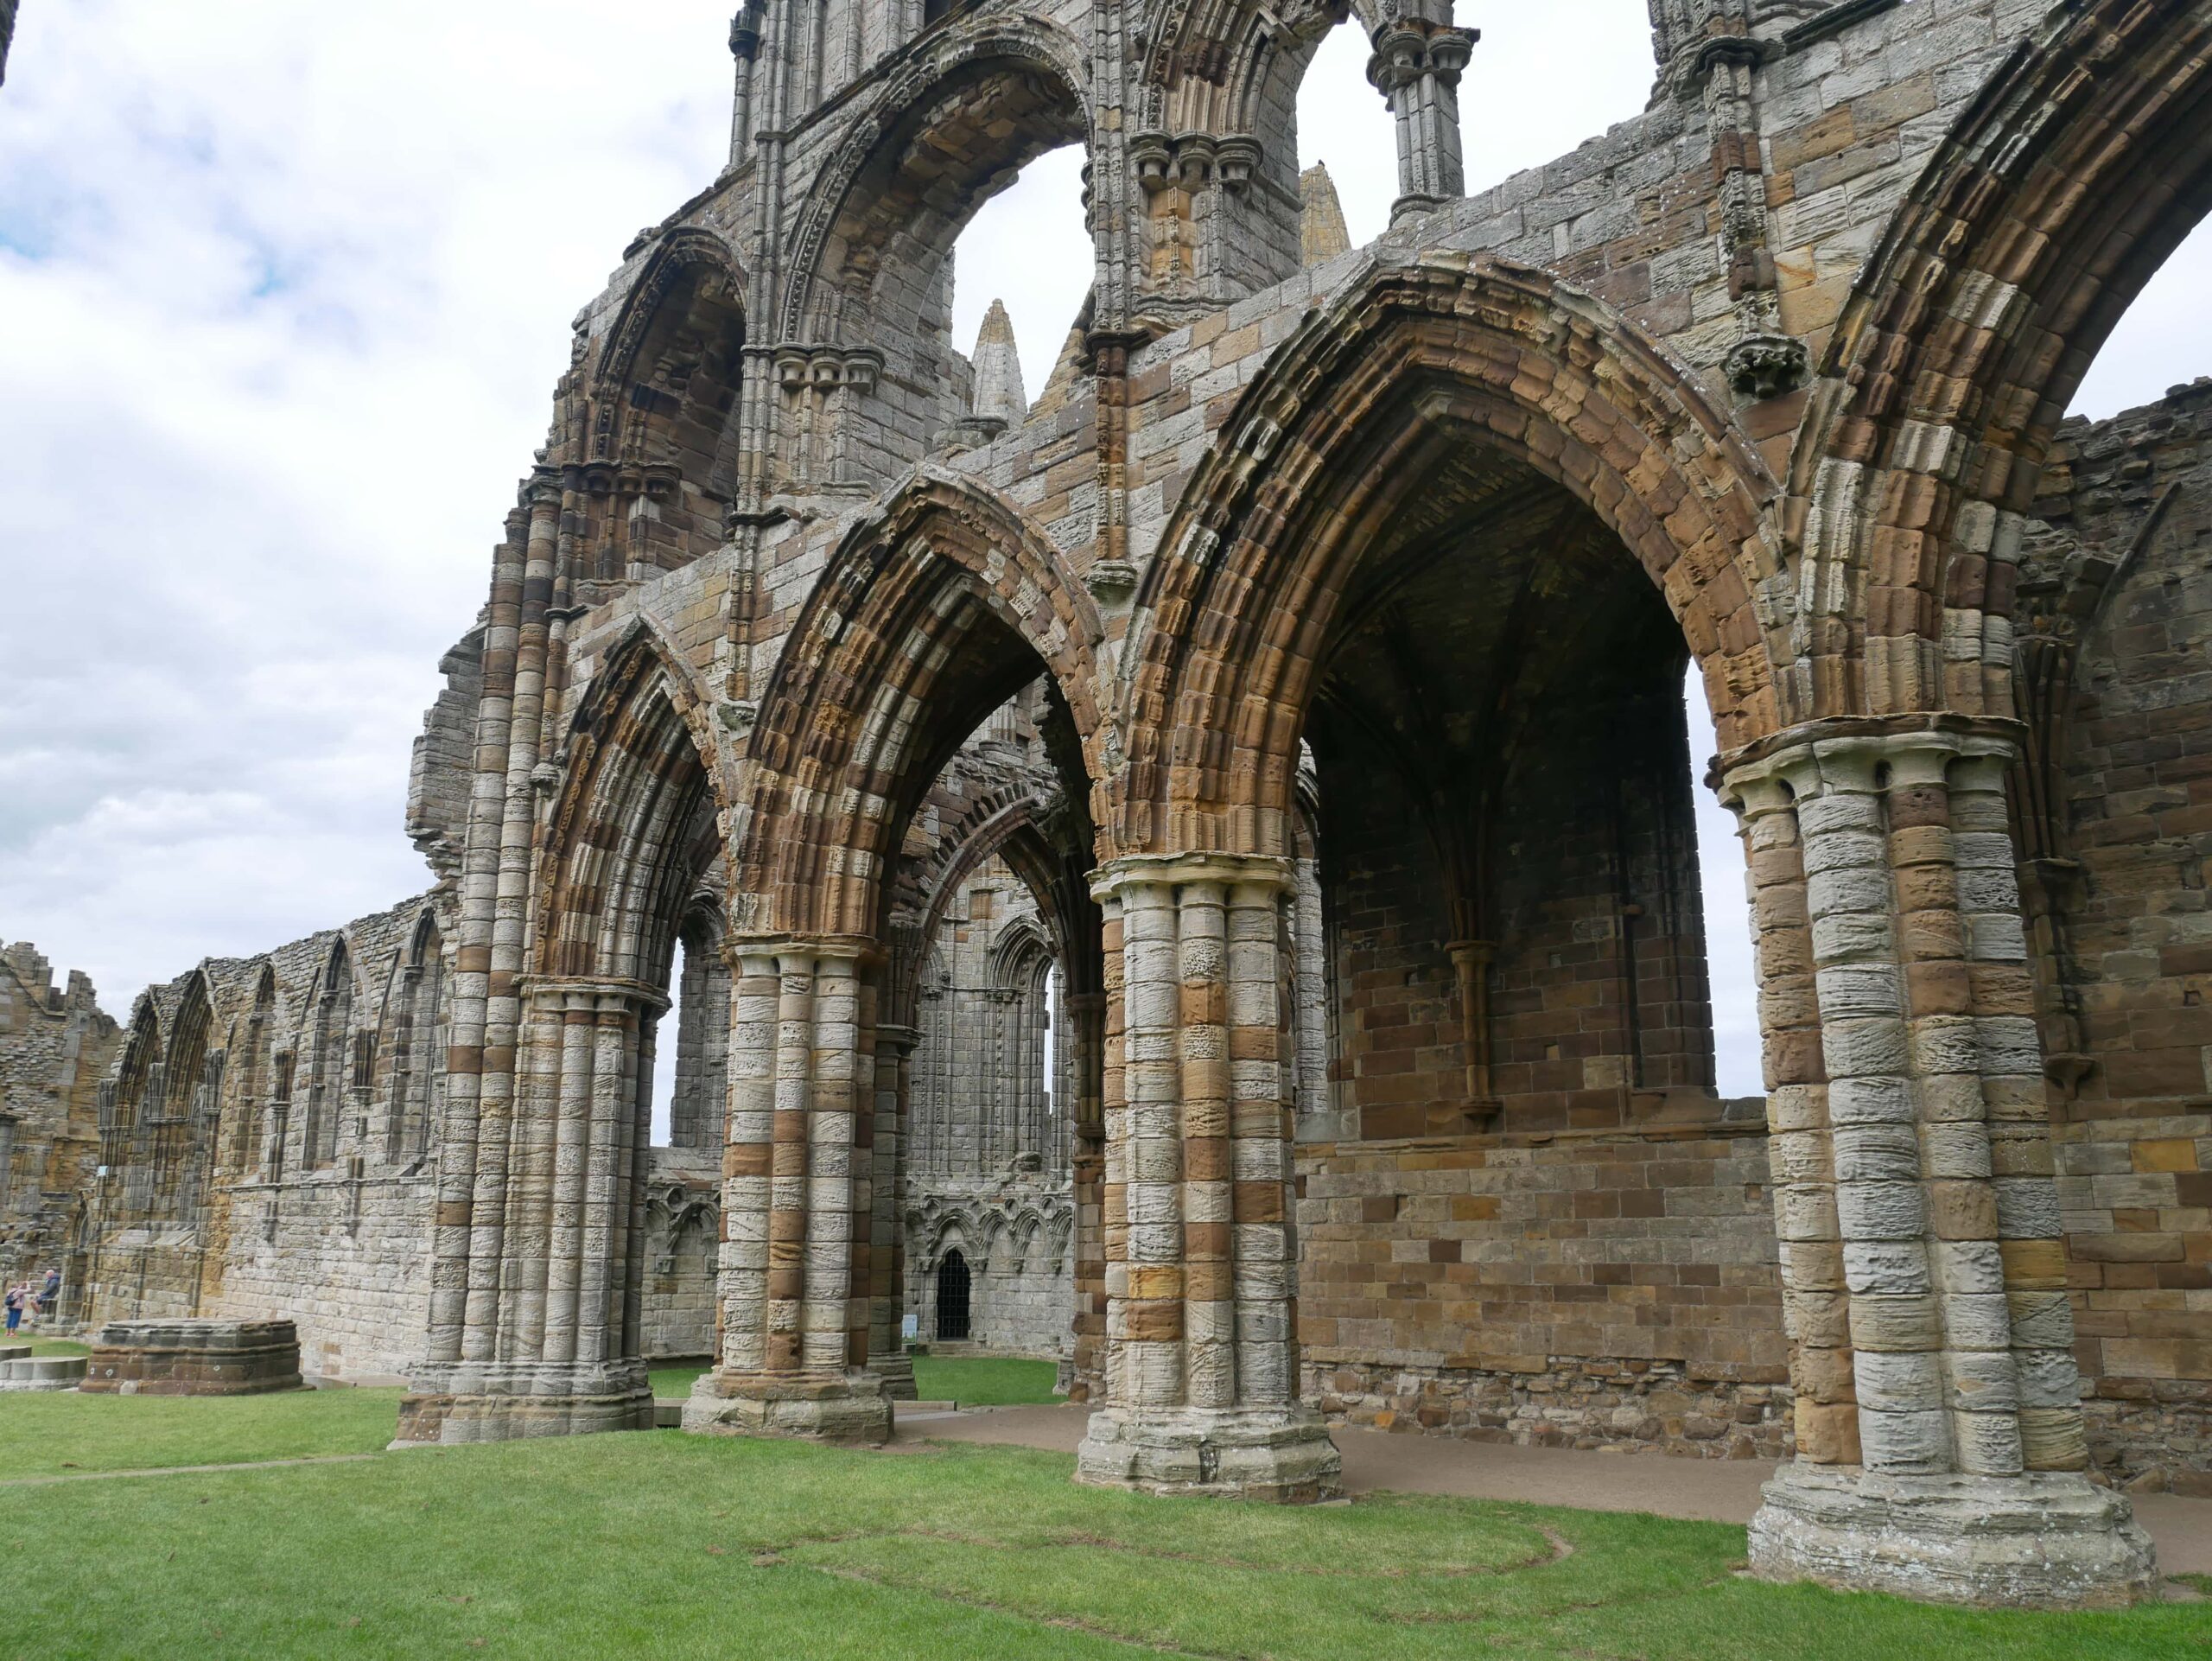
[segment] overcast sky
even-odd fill
[[[0,100],[0,939],[34,939],[62,970],[86,969],[118,1015],[138,988],[212,955],[245,955],[395,902],[429,881],[402,831],[408,754],[444,647],[471,626],[515,482],[543,436],[575,313],[601,289],[625,244],[714,176],[727,143],[729,0],[664,0],[614,8],[583,0],[380,0],[371,7],[266,0],[29,0]],[[1461,90],[1471,186],[1480,188],[1640,111],[1650,79],[1643,0],[1462,1],[1461,17],[1486,33]],[[1043,160],[982,214],[960,245],[959,320],[965,340],[995,294],[1011,307],[1033,391],[1042,383],[1088,281],[1072,152]],[[1392,137],[1352,29],[1327,41],[1300,98],[1304,158],[1328,161],[1356,241],[1380,229],[1395,187]],[[2083,403],[2100,414],[2154,397],[2184,368],[2212,368],[2199,281],[2171,277],[2142,306],[2141,345],[2117,342]],[[1756,1089],[1739,875],[1716,871],[1715,972],[1729,1088]],[[1708,856],[1734,846],[1716,817]]]

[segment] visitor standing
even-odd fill
[[[11,1338],[17,1332],[22,1314],[24,1287],[20,1284],[9,1286],[5,1295],[6,1332]]]

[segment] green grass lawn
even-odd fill
[[[223,1398],[87,1395],[72,1391],[10,1393],[0,1398],[0,1482],[10,1478],[362,1453],[382,1450],[392,1438],[400,1391],[336,1389]]]
[[[652,1432],[383,1454],[365,1462],[0,1488],[0,1542],[14,1569],[0,1653],[59,1657],[611,1657],[1004,1658],[1008,1661],[1160,1653],[1316,1661],[1500,1655],[1570,1661],[1885,1661],[1936,1655],[1991,1661],[2164,1661],[2212,1651],[2212,1613],[2196,1604],[2080,1616],[1972,1613],[1752,1582],[1738,1575],[1744,1532],[1736,1527],[1423,1497],[1370,1499],[1351,1507],[1282,1509],[1077,1488],[1062,1455],[967,1446],[887,1454]],[[97,1441],[170,1463],[183,1422],[199,1418],[200,1448],[235,1445],[251,1420],[283,1403],[299,1416],[263,1420],[291,1439],[251,1453],[344,1450],[390,1435],[390,1392],[336,1391],[236,1402],[62,1397],[42,1440],[71,1447]],[[0,1420],[21,1446],[12,1400]]]
[[[924,1400],[956,1400],[961,1406],[1046,1403],[1063,1399],[1052,1392],[1058,1368],[1053,1362],[987,1357],[950,1359],[923,1356],[915,1358],[917,1395]],[[694,1382],[706,1369],[695,1365],[652,1368],[651,1377],[654,1396],[664,1398],[688,1396]]]
[[[914,1360],[917,1395],[925,1400],[955,1400],[960,1406],[1046,1403],[1064,1399],[1052,1393],[1058,1368],[1054,1362],[1002,1358],[949,1358],[918,1355]]]
[[[652,1367],[649,1373],[651,1386],[656,1398],[674,1398],[689,1397],[694,1382],[708,1370],[703,1365],[688,1364],[680,1365]]]
[[[12,1339],[0,1339],[0,1348],[27,1344],[35,1356],[80,1356],[88,1353],[88,1346],[74,1340],[41,1338],[20,1333]]]

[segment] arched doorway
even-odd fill
[[[936,1338],[942,1342],[966,1341],[971,1333],[970,1295],[971,1285],[970,1271],[963,1253],[957,1247],[947,1251],[937,1270]]]

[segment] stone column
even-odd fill
[[[619,1320],[624,1289],[641,1271],[634,1238],[614,1223],[643,1203],[642,1174],[616,1156],[637,1116],[639,1069],[650,1069],[650,1053],[639,1055],[640,1034],[664,1001],[658,991],[633,981],[587,977],[523,977],[516,986],[523,1040],[515,1064],[519,1089],[504,1229],[513,1249],[489,1354],[461,1361],[438,1375],[438,1386],[404,1399],[395,1447],[650,1428],[653,1408],[637,1330]]]
[[[1370,82],[1386,98],[1396,123],[1401,193],[1392,207],[1391,221],[1425,213],[1465,192],[1456,87],[1480,33],[1414,18],[1402,18],[1377,31],[1368,73]]]
[[[1978,1604],[2071,1605],[2126,1601],[2151,1584],[2152,1551],[2125,1499],[2088,1483],[2031,990],[2001,790],[2012,738],[2002,724],[1922,720],[1918,724],[1832,722],[1768,743],[1726,771],[1722,792],[1744,820],[1758,933],[1777,1222],[1797,1406],[1798,1455],[1770,1481],[1751,1530],[1751,1562],[1761,1575]]]
[[[903,1231],[899,1210],[906,1123],[910,1095],[912,1057],[920,1035],[915,1028],[879,1022],[875,1028],[872,1235],[868,1276],[870,1302],[868,1369],[884,1381],[885,1393],[895,1400],[916,1399],[913,1364],[904,1342],[904,1291]]]
[[[1119,1046],[1118,1016],[1109,1011],[1119,1000],[1103,992],[1069,994],[1064,1000],[1071,1053],[1069,1071],[1074,1080],[1069,1111],[1069,1173],[1074,1217],[1071,1244],[1073,1297],[1069,1398],[1071,1403],[1090,1401],[1101,1375],[1106,1308],[1103,1203],[1105,1172],[1102,1085],[1108,1052],[1109,1021],[1116,1022],[1114,1042]],[[1104,968],[1109,984],[1119,986],[1118,946],[1110,947]]]
[[[868,1222],[873,1218],[873,1059],[862,1031],[861,942],[783,936],[731,943],[737,982],[733,1004],[721,1272],[721,1350],[716,1368],[700,1379],[684,1411],[684,1429],[698,1433],[797,1435],[880,1443],[890,1435],[890,1406],[882,1379],[867,1368],[870,1321]]]
[[[1105,908],[1109,1000],[1103,1202],[1107,1321],[1102,1369],[1104,1393],[1078,1454],[1077,1480],[1165,1492],[1197,1492],[1291,1501],[1325,1498],[1339,1486],[1340,1462],[1321,1420],[1296,1397],[1295,1252],[1290,1194],[1289,1022],[1281,965],[1292,870],[1287,860],[1203,855],[1129,857],[1098,872],[1093,889]]]

